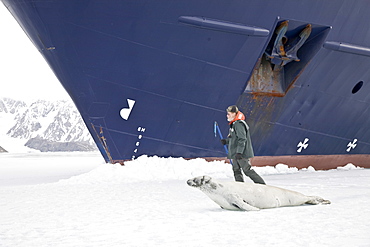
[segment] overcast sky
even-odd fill
[[[38,51],[1,1],[0,2],[0,97],[7,97],[20,100],[32,101],[38,99],[52,100],[69,99],[69,96],[56,78],[46,62]]]

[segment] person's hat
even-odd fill
[[[233,106],[229,106],[226,110],[228,112],[237,113],[239,110],[237,106],[235,105],[231,105]]]

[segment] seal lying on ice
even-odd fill
[[[330,201],[317,196],[307,196],[297,192],[272,186],[259,184],[238,182],[221,182],[213,180],[210,176],[201,176],[188,180],[187,183],[189,186],[198,188],[224,209],[235,210],[256,211],[261,209],[272,208],[287,206],[295,206],[305,204],[330,204]]]

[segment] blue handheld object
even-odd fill
[[[221,140],[222,138],[223,140],[223,137],[217,122],[215,120],[214,124],[214,128],[215,138],[217,135],[217,131]],[[226,143],[224,146],[223,144],[226,154],[228,154],[228,149]],[[232,165],[232,161],[230,158],[230,162]]]

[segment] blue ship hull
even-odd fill
[[[161,1],[142,0],[112,1],[101,0],[81,1],[34,1],[2,0],[48,63],[74,102],[105,160],[113,163],[135,158],[143,154],[191,158],[198,157],[225,157],[225,152],[214,132],[213,125],[216,120],[225,136],[228,130],[225,113],[226,106],[237,104],[243,112],[250,127],[255,155],[267,157],[317,157],[324,155],[354,159],[361,165],[369,164],[370,154],[370,15],[370,3],[366,1],[325,1],[321,0],[285,1],[196,0],[178,1],[167,0]]]

